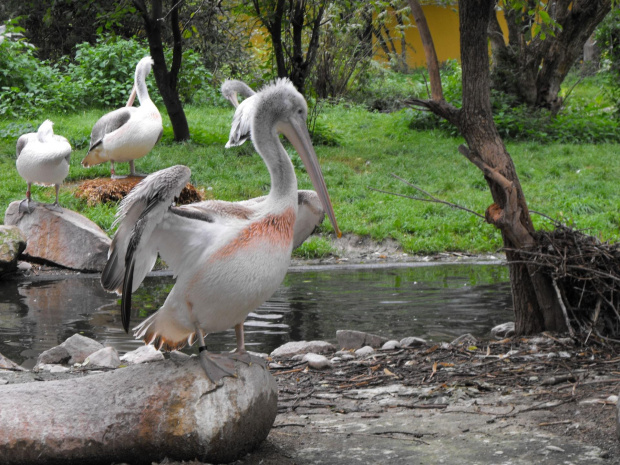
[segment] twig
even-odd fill
[[[420,188],[412,184],[396,175],[392,173],[391,176],[399,180],[430,197],[430,199],[421,198],[398,193],[391,192],[374,188],[372,187],[368,187],[369,190],[402,197],[407,198],[414,200],[434,203],[438,203],[450,206],[450,207],[466,211],[483,219],[485,219],[484,215],[482,215],[474,211],[462,206],[446,201],[437,198]]]
[[[562,297],[560,290],[557,285],[557,281],[554,279],[551,281],[556,292],[559,304],[562,310],[567,328],[571,337],[575,337],[575,334],[568,316],[567,310]]]

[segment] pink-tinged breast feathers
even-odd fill
[[[232,241],[224,246],[215,254],[213,258],[220,258],[232,255],[244,248],[268,244],[275,247],[284,249],[292,244],[295,218],[295,214],[294,209],[290,208],[278,215],[269,215],[257,221],[253,222],[239,233],[240,234]]]

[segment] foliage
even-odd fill
[[[48,111],[68,111],[87,108],[105,108],[123,106],[132,90],[136,63],[149,53],[148,45],[136,39],[122,39],[108,34],[99,37],[94,45],[86,42],[78,44],[74,60],[65,57],[57,64],[37,60],[35,50],[24,41],[4,41],[0,46],[0,69],[0,117],[37,117]],[[203,66],[201,57],[193,50],[186,50],[183,55],[183,71],[179,79],[179,95],[184,103],[219,100],[219,93],[211,84],[213,77]],[[147,78],[151,99],[158,105],[163,104],[151,73]],[[166,48],[166,57],[170,61],[172,52]]]
[[[25,29],[26,39],[36,47],[38,57],[45,60],[58,61],[63,56],[73,56],[76,45],[85,42],[94,43],[98,34],[105,31],[124,37],[131,37],[139,31],[141,24],[137,21],[132,19],[132,13],[136,11],[128,0],[3,0],[9,18],[23,16],[21,24]]]
[[[616,118],[620,119],[620,5],[617,5],[597,29],[595,37],[598,45],[601,51],[602,68],[605,72],[605,83],[611,98],[615,105],[615,112]]]
[[[316,69],[312,76],[312,87],[318,98],[336,98],[344,96],[353,77],[359,74],[370,65],[374,51],[371,34],[372,30],[368,23],[368,16],[372,20],[371,12],[366,4],[360,4],[345,2],[334,2],[328,8],[319,41]]]
[[[587,94],[579,96],[579,91],[573,91],[573,95],[566,98],[565,107],[557,114],[542,108],[532,108],[522,103],[514,95],[492,90],[491,95],[494,120],[500,135],[507,140],[528,141],[537,141],[543,143],[591,143],[620,142],[620,126],[619,122],[609,118],[608,102],[597,93],[600,78],[592,77],[586,82],[569,77],[567,84],[574,84],[589,88]],[[448,62],[442,72],[442,84],[446,100],[456,106],[460,106],[461,82],[459,65],[455,62]],[[411,119],[410,127],[417,130],[428,130],[437,128],[454,137],[459,135],[457,130],[453,125],[429,112],[410,111]]]
[[[42,108],[54,107],[58,110],[68,110],[71,106],[71,100],[63,96],[63,89],[68,80],[61,72],[58,66],[40,60],[36,58],[34,47],[23,39],[15,40],[3,40],[0,44],[0,118],[38,115]],[[20,33],[25,30],[17,26],[15,21],[10,21],[7,25],[7,33]]]

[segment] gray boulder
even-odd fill
[[[0,368],[1,368],[18,371],[26,371],[26,370],[11,360],[5,357],[1,354],[0,355]]]
[[[117,368],[121,365],[121,361],[116,350],[112,347],[106,347],[93,353],[86,358],[85,363],[89,365],[94,367],[111,368]]]
[[[62,346],[56,346],[43,352],[38,356],[37,361],[35,367],[42,365],[53,364],[64,364],[68,363],[72,356],[66,348]]]
[[[0,385],[0,399],[11,399],[11,408],[0,409],[0,456],[4,465],[16,465],[40,463],[78,464],[143,463],[162,462],[166,457],[171,461],[197,461],[211,463],[229,463],[242,457],[254,449],[267,437],[277,414],[277,386],[272,375],[258,364],[236,364],[239,377],[225,377],[218,386],[207,379],[196,356],[184,362],[164,361],[153,364],[140,364],[103,373],[57,381]]]
[[[111,240],[102,229],[93,222],[76,212],[63,208],[62,213],[51,210],[41,205],[37,205],[31,213],[22,213],[18,211],[20,201],[15,201],[10,204],[5,213],[4,224],[18,226],[27,238],[27,246],[23,253],[26,258],[41,260],[63,267],[83,271],[101,271],[105,265]]]
[[[365,346],[370,346],[374,348],[379,348],[389,340],[384,337],[363,332],[351,330],[338,330],[336,334],[339,348],[356,350]]]
[[[0,275],[15,271],[17,267],[18,258],[26,248],[27,244],[26,236],[17,226],[7,225],[0,225]]]
[[[83,363],[88,356],[99,350],[104,348],[104,346],[98,342],[94,340],[76,333],[63,342],[60,346],[65,349],[71,356],[69,362],[70,364],[79,363]]]

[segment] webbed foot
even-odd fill
[[[46,209],[59,213],[63,213],[63,209],[62,208],[59,204],[55,203],[53,204],[48,204],[44,205]]]
[[[237,373],[235,367],[235,361],[230,356],[230,354],[223,354],[211,353],[201,347],[199,357],[201,365],[204,370],[207,377],[213,382],[217,384],[225,377],[229,376],[232,377],[236,377]]]
[[[33,209],[32,207],[36,204],[28,199],[25,199],[21,201],[19,205],[18,210],[20,213],[32,213]]]

